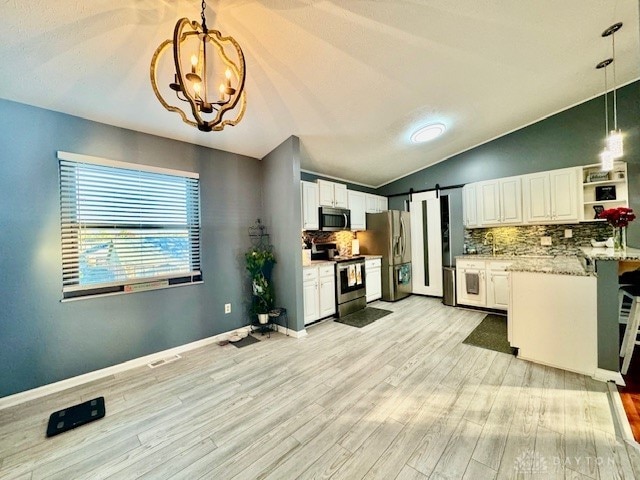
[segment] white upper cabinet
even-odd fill
[[[463,212],[464,226],[468,228],[478,227],[477,201],[476,184],[468,184],[463,187]]]
[[[318,186],[316,183],[301,181],[302,227],[303,230],[319,230],[319,217]]]
[[[318,179],[317,184],[319,191],[319,203],[321,206],[325,206],[337,208],[348,208],[347,185]]]
[[[569,168],[537,173],[523,176],[524,221],[528,223],[564,223],[577,222],[579,213],[578,204],[578,168]]]
[[[578,168],[570,168],[566,169],[556,170],[550,172],[551,209],[552,221],[565,223],[567,222],[578,221],[579,212],[578,205]]]
[[[351,212],[351,230],[366,230],[366,215],[365,211],[366,207],[366,194],[362,192],[348,190],[348,207]]]
[[[366,194],[366,213],[379,213],[388,210],[388,201],[387,197],[371,194]]]
[[[521,183],[520,177],[511,177],[501,179],[482,182],[477,184],[478,209],[480,218],[478,223],[484,226],[515,224],[522,222]]]

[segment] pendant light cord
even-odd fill
[[[608,95],[607,74],[607,68],[605,65],[604,69],[605,83],[605,92],[604,96],[605,104],[605,138],[607,137],[609,133],[608,122]]]
[[[613,69],[613,80],[614,84],[613,89],[613,104],[614,126],[614,130],[616,131],[618,130],[617,123],[617,108],[616,75],[615,49],[615,31],[612,35],[612,47]]]

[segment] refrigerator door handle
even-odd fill
[[[405,236],[406,234],[406,230],[404,220],[401,216],[400,218],[400,229],[401,249],[401,256],[404,257],[406,248],[406,240]]]

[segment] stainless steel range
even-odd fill
[[[362,309],[366,307],[366,288],[365,261],[364,257],[335,257],[336,265],[336,294],[337,312],[339,318]]]

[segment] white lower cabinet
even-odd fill
[[[304,315],[304,324],[306,325],[319,319],[335,314],[336,310],[335,299],[335,277],[334,264],[329,265],[311,266],[303,268],[303,293]]]
[[[487,279],[487,289],[486,306],[489,308],[507,310],[509,303],[509,273],[505,270],[511,262],[487,261],[485,271]]]
[[[367,259],[365,262],[365,269],[366,301],[369,302],[382,298],[382,287],[381,264],[381,259]]]
[[[456,264],[457,292],[457,304],[476,306],[486,306],[486,295],[485,262],[481,260],[458,260]]]
[[[506,270],[511,262],[507,261],[487,260],[480,259],[476,260],[458,260],[456,268],[457,288],[457,304],[491,308],[501,310],[507,310],[509,303],[509,274]]]

